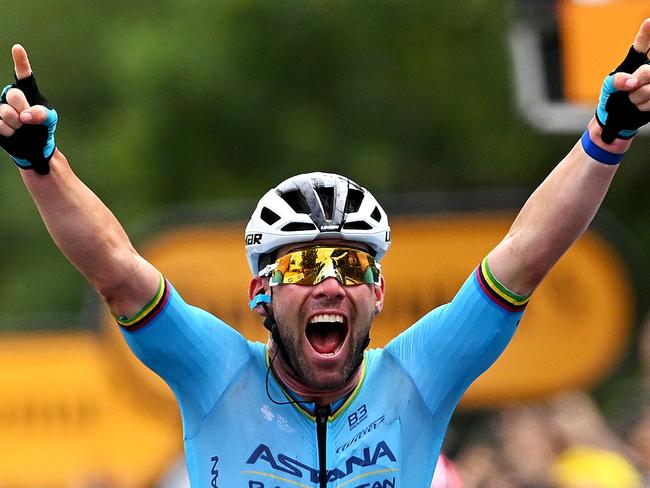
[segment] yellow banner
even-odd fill
[[[55,334],[30,334],[1,338],[0,343],[0,389],[3,393],[0,406],[0,479],[3,487],[13,488],[95,486],[132,487],[151,486],[178,457],[182,451],[182,438],[176,405],[167,399],[161,402],[132,380],[104,342],[89,332]]]

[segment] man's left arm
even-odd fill
[[[488,255],[489,269],[499,282],[511,291],[521,295],[527,295],[535,289],[555,263],[586,229],[594,217],[604,198],[618,167],[618,162],[630,146],[635,132],[634,128],[647,122],[650,117],[650,66],[647,62],[647,53],[650,48],[650,18],[641,25],[634,42],[633,48],[626,60],[605,83],[597,116],[589,122],[587,132],[530,197],[515,220],[507,235]]]

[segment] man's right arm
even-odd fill
[[[130,317],[136,314],[156,293],[160,284],[160,273],[135,251],[122,227],[112,213],[94,193],[74,174],[65,157],[58,149],[54,149],[47,174],[40,174],[30,169],[21,169],[21,176],[37,207],[50,234],[61,251],[103,297],[114,315]],[[30,105],[23,91],[17,88],[10,88],[5,95],[6,103],[0,104],[0,133],[7,141],[14,138],[22,126],[38,126],[44,124],[48,114],[46,108],[40,105]],[[12,49],[16,78],[20,81],[31,76],[32,72],[27,54],[22,46],[16,45]]]

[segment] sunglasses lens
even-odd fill
[[[373,257],[362,251],[349,248],[311,247],[288,253],[277,260],[275,268],[271,276],[271,285],[284,284],[292,284],[315,285],[327,278],[334,277],[345,285],[374,284],[379,282],[379,268]]]

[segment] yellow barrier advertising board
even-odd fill
[[[145,390],[130,381],[120,363],[114,361],[106,347],[95,335],[87,331],[52,335],[40,334],[3,337],[0,341],[0,389],[3,393],[0,402],[0,482],[4,488],[66,488],[96,486],[108,486],[119,488],[150,486],[180,454],[182,445],[177,409],[170,401],[155,402]]]

